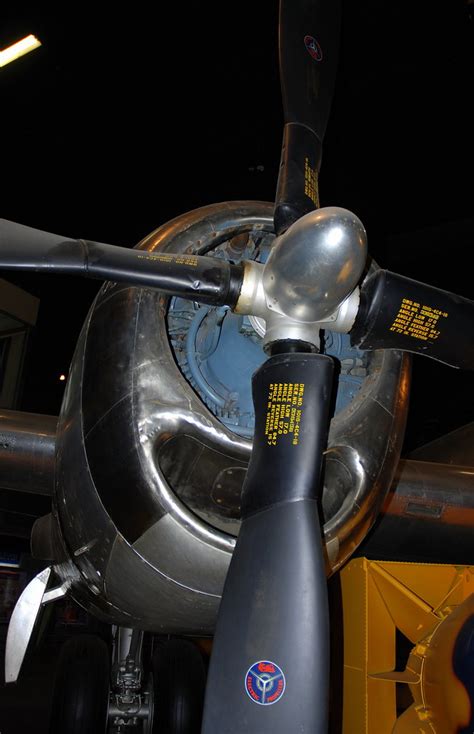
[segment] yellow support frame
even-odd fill
[[[469,723],[471,707],[468,694],[452,668],[452,655],[459,631],[474,612],[474,566],[462,566],[372,561],[362,558],[351,561],[341,572],[344,635],[343,734],[448,734]],[[395,670],[397,628],[413,645],[405,670]],[[396,684],[407,684],[413,701],[397,719]]]

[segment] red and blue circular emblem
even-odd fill
[[[316,61],[322,61],[323,55],[321,47],[317,40],[313,36],[307,35],[304,38],[304,43],[307,50],[311,57]]]
[[[248,670],[245,677],[245,689],[251,700],[260,705],[270,705],[275,703],[281,699],[285,690],[286,682],[284,674],[280,667],[273,662],[261,660],[254,663]]]

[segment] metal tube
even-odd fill
[[[57,418],[52,416],[0,409],[0,488],[43,495],[51,496],[53,491]]]
[[[474,523],[474,467],[458,466],[408,460],[400,461],[395,479],[380,516],[373,530],[357,551],[357,555],[386,560],[429,562],[435,563],[474,564],[474,540],[472,530]]]

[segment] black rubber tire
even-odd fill
[[[153,655],[154,705],[153,734],[200,734],[201,728],[206,678],[206,669],[202,654],[195,644],[189,640],[179,639],[170,639],[159,644]]]
[[[58,660],[51,713],[50,734],[105,734],[109,691],[110,655],[107,645],[102,639],[94,635],[80,634],[66,641],[61,648]]]

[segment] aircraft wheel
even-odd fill
[[[64,643],[60,651],[54,689],[50,728],[50,734],[88,734],[105,732],[107,724],[110,666],[110,655],[106,643],[97,636],[84,634],[75,636]]]
[[[201,729],[206,677],[206,670],[202,654],[195,644],[189,640],[179,639],[170,639],[158,645],[153,657],[154,703],[153,726],[153,734],[199,734]]]

